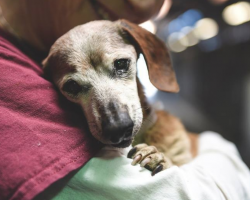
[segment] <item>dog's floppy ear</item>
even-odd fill
[[[43,75],[46,79],[54,82],[55,80],[55,78],[59,77],[61,73],[63,73],[64,68],[63,67],[63,62],[61,58],[58,58],[57,54],[55,53],[51,50],[48,56],[42,61],[42,65],[44,74]]]
[[[175,92],[175,93],[179,91],[179,86],[176,79],[175,73],[171,64],[170,56],[168,51],[164,43],[156,37],[156,36],[135,24],[132,23],[126,20],[122,19],[117,21],[118,25],[122,32],[128,33],[132,38],[136,44],[140,49],[144,56],[146,61],[149,73],[149,77],[151,82],[154,86],[160,90],[168,92]]]
[[[54,77],[53,78],[53,73],[56,73],[53,68],[53,66],[57,66],[55,62],[54,64],[54,60],[56,60],[52,58],[54,57],[51,53],[42,61],[42,65],[44,74],[43,73],[44,78],[46,78],[48,80],[54,81],[53,79]]]
[[[42,61],[42,65],[44,73],[44,77],[49,80],[54,81],[54,78],[60,75],[60,73],[62,73],[64,68],[63,67],[64,62],[63,58],[60,57],[60,55],[54,52],[53,47],[52,48],[50,51],[48,56]]]
[[[44,76],[49,79],[51,74],[50,73],[49,60],[49,56],[47,57],[42,61],[42,65],[44,73]]]

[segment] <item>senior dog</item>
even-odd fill
[[[87,120],[90,131],[95,138],[104,144],[120,148],[124,148],[130,145],[134,140],[135,147],[128,152],[128,157],[133,159],[132,165],[140,162],[141,166],[151,170],[153,175],[169,167],[173,164],[180,165],[187,162],[191,159],[190,140],[185,129],[179,120],[166,112],[162,111],[155,112],[148,104],[144,95],[142,86],[136,76],[136,65],[139,53],[144,55],[148,68],[150,80],[158,89],[169,92],[179,92],[179,87],[171,63],[169,54],[163,42],[156,38],[153,34],[134,24],[125,20],[120,20],[113,22],[102,20],[100,21],[95,21],[75,27],[57,40],[51,48],[49,55],[43,62],[45,72],[55,84],[63,95],[69,100],[81,106]]]

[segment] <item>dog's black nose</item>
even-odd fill
[[[112,142],[112,144],[118,144],[123,141],[127,141],[132,139],[133,130],[134,124],[130,116],[126,107],[126,106],[121,105],[116,102],[112,101],[114,102],[111,102],[106,106],[101,109],[100,112],[102,116],[102,132],[104,137],[108,140]]]
[[[132,136],[134,123],[133,122],[131,119],[121,122],[117,122],[113,121],[112,123],[108,123],[103,126],[103,132],[106,138],[107,136],[108,138],[113,144],[117,144],[124,140],[128,140],[131,139]]]
[[[104,117],[106,118],[102,120],[102,131],[105,138],[110,141],[114,144],[117,144],[123,141],[124,140],[128,140],[132,138],[132,136],[134,124],[129,115],[127,112],[121,112],[114,114],[117,116]]]
[[[110,140],[113,144],[117,144],[123,141],[123,140],[127,140],[131,139],[133,131],[133,128],[134,124],[132,120],[131,119],[129,120],[124,121],[126,122],[119,123],[115,125],[116,124],[110,124],[107,126],[106,126],[104,131],[109,135],[110,135]]]

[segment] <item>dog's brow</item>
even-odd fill
[[[89,52],[89,63],[95,68],[102,63],[103,57],[103,52],[99,51],[93,51]]]

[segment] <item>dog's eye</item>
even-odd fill
[[[115,60],[114,65],[116,72],[118,75],[122,75],[123,73],[127,72],[129,68],[130,60],[128,59],[117,59],[119,60]]]
[[[64,91],[74,95],[76,95],[83,90],[82,89],[82,88],[76,81],[72,80],[68,80],[63,86],[63,88],[62,88]]]

